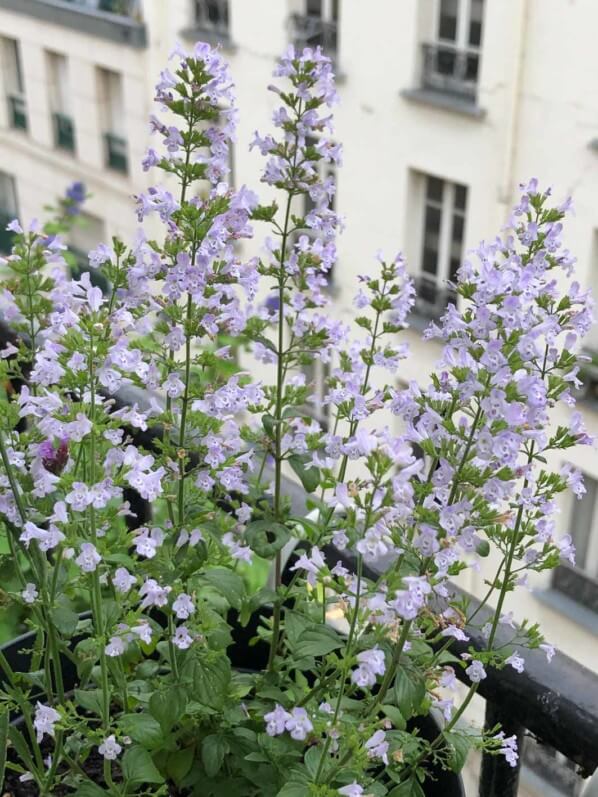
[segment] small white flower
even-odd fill
[[[121,593],[127,593],[133,586],[136,582],[136,578],[129,573],[127,569],[123,567],[118,567],[113,576],[112,582],[116,590]]]
[[[195,611],[195,607],[190,596],[182,592],[175,600],[172,607],[178,619],[188,619]]]
[[[98,748],[99,753],[107,760],[116,760],[122,749],[121,745],[117,742],[114,733],[113,735],[108,736]]]
[[[116,657],[120,656],[125,652],[126,648],[126,642],[120,637],[112,636],[109,641],[105,648],[105,654],[110,657]]]
[[[53,708],[49,706],[45,706],[38,701],[36,705],[36,709],[34,717],[34,726],[37,736],[37,741],[41,742],[46,733],[54,738],[54,725],[61,719],[61,715]]]
[[[190,634],[186,626],[182,625],[177,628],[172,638],[173,643],[178,649],[184,650],[190,647],[193,643],[193,639]]]
[[[24,602],[28,604],[33,604],[38,597],[39,594],[34,583],[28,582],[26,585],[25,589],[21,592],[21,596]]]
[[[92,543],[86,543],[81,543],[80,554],[75,560],[75,562],[85,573],[90,573],[95,571],[102,558]]]

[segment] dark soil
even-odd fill
[[[20,782],[18,774],[7,769],[5,780],[1,794],[1,797],[39,797],[39,792],[38,787],[35,781]],[[103,757],[98,753],[97,748],[94,748],[86,760],[82,767],[91,780],[98,784],[103,784]],[[65,787],[57,787],[53,792],[53,797],[64,797],[65,795],[74,794],[72,790]],[[42,756],[51,755],[53,748],[53,744],[49,743],[42,743]]]

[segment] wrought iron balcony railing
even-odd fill
[[[530,650],[525,653],[525,670],[520,674],[510,667],[499,670],[487,667],[487,677],[480,682],[478,692],[486,701],[485,727],[492,730],[499,722],[507,736],[515,734],[522,752],[518,767],[512,768],[503,756],[483,755],[479,785],[479,797],[517,797],[521,762],[525,757],[525,743],[531,737],[540,744],[533,749],[537,753],[545,744],[551,751],[557,751],[573,763],[582,777],[590,777],[598,767],[598,675],[558,651],[550,664],[542,651]],[[476,613],[476,623],[465,627],[469,642],[454,641],[450,651],[458,656],[472,646],[476,649],[486,650],[486,643],[482,629],[493,611],[453,585],[453,592],[469,599],[469,608]],[[157,427],[143,430],[127,426],[125,430],[135,446],[154,452],[158,452],[164,431]],[[134,528],[151,521],[151,505],[129,488],[124,493],[136,517],[126,517],[129,527]],[[146,402],[144,392],[130,387],[112,397],[114,411],[136,404],[143,407]],[[0,319],[0,349],[10,343],[17,344],[17,336]],[[302,493],[299,486],[289,482],[289,492],[295,512],[301,511]],[[349,552],[334,549],[334,560],[354,571],[354,562]],[[512,636],[508,629],[499,627],[496,642],[497,646],[509,645]],[[366,578],[376,579],[379,573],[365,566],[363,573]],[[469,685],[464,669],[456,668],[456,675]],[[190,467],[198,466],[197,456],[191,452]],[[12,388],[17,392],[22,385],[13,383]]]
[[[333,21],[327,21],[316,16],[304,14],[291,14],[292,38],[296,48],[313,47],[320,46],[325,53],[334,60],[338,57],[338,23]]]
[[[59,148],[70,152],[74,152],[75,146],[74,123],[71,117],[61,113],[53,113],[54,138],[55,146]]]
[[[479,51],[471,49],[461,49],[448,44],[432,43],[425,43],[423,49],[422,88],[451,95],[474,102],[476,98],[480,59]]]
[[[19,129],[26,131],[28,127],[26,104],[24,97],[20,95],[8,95],[9,117],[9,123],[12,128]]]
[[[127,142],[125,139],[112,133],[105,133],[104,138],[105,142],[106,164],[109,168],[124,174],[128,174],[128,165]]]

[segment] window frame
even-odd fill
[[[210,33],[228,38],[230,37],[231,5],[229,0],[193,0],[193,27],[198,30],[206,31]],[[215,23],[210,20],[206,4],[208,1],[216,4],[219,8],[220,17],[225,19],[225,23]]]

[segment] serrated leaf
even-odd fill
[[[400,711],[396,706],[388,705],[381,705],[382,710],[392,723],[395,729],[400,730],[405,730],[406,726],[406,722],[403,716]]]
[[[141,746],[136,745],[126,750],[122,760],[122,767],[124,779],[130,784],[162,784],[164,779],[154,763],[150,753]]]
[[[450,749],[449,766],[453,772],[458,773],[463,769],[469,752],[473,744],[473,740],[465,734],[459,733],[445,733],[444,737]]]
[[[96,784],[90,781],[87,781],[79,786],[73,797],[104,797],[110,792],[107,792]]]
[[[402,667],[398,669],[394,685],[395,701],[403,717],[407,720],[418,713],[426,692],[425,688],[425,684],[421,676],[415,672]]]
[[[199,703],[218,710],[222,708],[227,698],[231,677],[230,663],[227,657],[222,656],[217,659],[199,661],[195,664],[193,682],[194,689],[193,698]]]
[[[320,483],[320,474],[319,469],[313,466],[306,467],[306,464],[312,459],[307,455],[300,455],[294,454],[289,457],[288,461],[291,467],[300,480],[305,490],[309,493],[314,492],[318,487]]]
[[[76,631],[79,618],[79,615],[69,607],[64,605],[55,607],[51,612],[52,622],[63,637],[70,638]]]
[[[212,734],[203,739],[201,752],[202,760],[206,773],[210,777],[214,777],[220,770],[224,761],[225,755],[229,752],[229,747],[225,740],[220,735]]]
[[[167,734],[183,715],[187,705],[187,695],[182,687],[176,686],[171,686],[164,690],[156,692],[151,696],[149,703],[149,709],[150,713],[159,724],[163,733]]]
[[[332,629],[325,625],[321,625],[305,629],[299,636],[296,647],[296,653],[302,656],[323,656],[343,646],[343,639]]]
[[[168,756],[166,767],[168,775],[178,784],[183,780],[190,770],[194,759],[194,750],[191,746],[172,753]]]
[[[425,797],[425,793],[417,780],[413,777],[408,781],[397,786],[388,793],[387,797]]]
[[[246,588],[243,579],[236,573],[224,567],[216,567],[206,571],[203,575],[203,579],[221,594],[229,603],[234,608],[239,608],[246,594]]]
[[[148,713],[132,713],[123,715],[119,720],[119,724],[124,735],[130,736],[136,742],[149,749],[158,748],[163,743],[164,739],[161,727],[157,720]]]
[[[87,690],[74,689],[74,694],[75,700],[80,707],[101,717],[103,713],[103,699],[102,690],[99,689]]]
[[[246,528],[244,537],[247,543],[256,554],[262,558],[268,559],[274,557],[277,552],[282,549],[290,537],[288,530],[283,524],[274,521],[266,520],[252,521]]]

